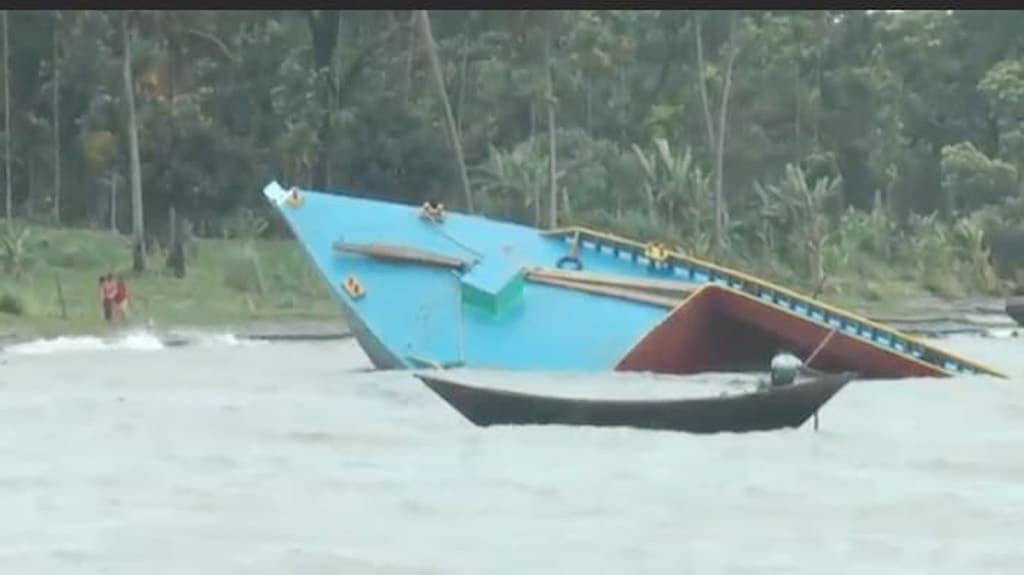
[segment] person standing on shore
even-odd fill
[[[114,307],[120,320],[124,321],[127,315],[128,297],[128,292],[126,284],[122,276],[118,274],[115,279],[111,278],[114,285],[113,302]]]
[[[113,274],[108,273],[100,277],[99,282],[100,300],[104,319],[108,322],[112,321],[116,291],[116,286],[113,278]]]

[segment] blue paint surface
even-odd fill
[[[450,212],[441,225],[421,220],[419,207],[302,190],[302,206],[295,208],[283,200],[287,192],[274,182],[263,191],[278,208],[349,316],[360,324],[354,332],[362,347],[376,348],[374,364],[394,363],[414,368],[412,357],[439,363],[462,362],[469,366],[511,369],[547,369],[552,370],[611,369],[631,346],[668,313],[664,308],[527,282],[520,303],[496,317],[461,302],[460,273],[431,266],[381,260],[336,252],[331,245],[338,240],[353,243],[384,243],[471,260],[484,255],[464,276],[467,281],[488,292],[497,293],[524,267],[551,267],[570,250],[565,239],[544,236],[533,228]],[[663,273],[624,256],[615,257],[590,250],[580,251],[585,270],[639,276],[664,277]],[[362,298],[354,299],[341,287],[349,275],[356,277],[367,291]]]

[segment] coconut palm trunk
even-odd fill
[[[432,34],[429,16],[425,10],[419,10],[416,14],[422,39],[425,43],[435,86],[442,103],[448,136],[453,149],[461,183],[462,184],[465,207],[470,212],[474,212],[474,202],[463,154],[461,143],[456,126],[445,86],[442,68]]]
[[[127,11],[122,14],[121,27],[123,46],[123,80],[128,112],[128,121],[132,219],[133,253],[133,269],[136,273],[145,271],[146,265],[146,256],[143,213],[143,205],[137,122],[134,98],[133,77],[131,69],[131,45],[128,20],[129,14]]]

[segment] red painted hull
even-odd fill
[[[832,328],[725,286],[708,285],[691,295],[664,320],[631,348],[615,368],[620,371],[649,371],[662,373],[687,374],[709,371],[735,371],[739,368],[765,369],[775,353],[786,350],[806,360],[832,332]],[[949,376],[939,368],[842,332],[835,332],[813,358],[810,367],[829,372],[853,371],[864,377],[891,378]]]

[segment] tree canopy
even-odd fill
[[[814,282],[843,256],[834,248],[868,224],[889,243],[871,249],[891,252],[928,224],[998,233],[1024,222],[1024,51],[1024,12],[956,11],[439,11],[418,15],[413,11],[139,11],[123,19],[131,31],[131,67],[147,234],[165,233],[170,208],[190,218],[198,234],[222,234],[241,214],[266,213],[259,191],[267,181],[411,202],[433,200],[531,224],[586,223],[672,241],[690,252],[785,260]],[[122,13],[99,11],[21,11],[9,13],[12,209],[28,218],[57,218],[61,224],[130,226],[128,189],[131,156],[123,73]]]

